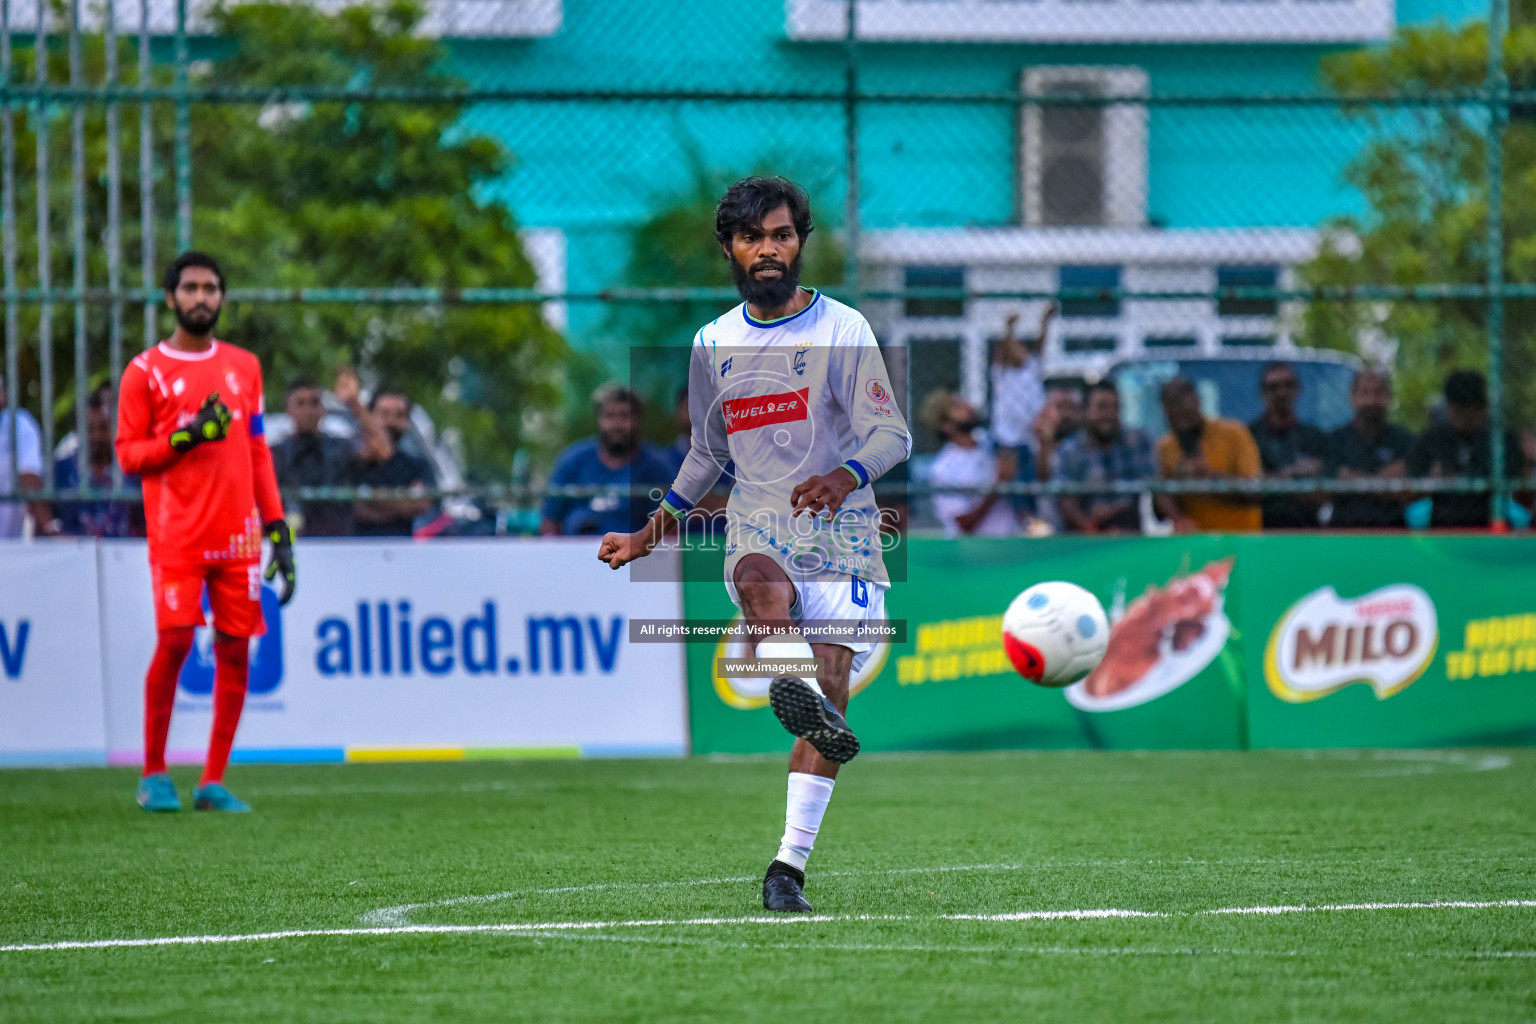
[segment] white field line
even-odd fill
[[[1048,920],[1080,920],[1114,918],[1184,918],[1226,914],[1276,915],[1298,913],[1397,910],[1521,908],[1536,908],[1536,900],[1466,901],[1462,900],[1236,908],[1186,912],[1136,911],[1110,908],[1020,912],[999,914],[899,915],[827,915],[681,918],[614,921],[576,921],[466,925],[413,925],[367,928],[303,929],[256,933],[216,934],[1,945],[0,953],[35,951],[225,944],[313,937],[342,937],[411,934],[454,934],[574,932],[635,928],[740,926],[744,925],[791,926],[853,922],[907,922],[929,920],[956,920],[1007,923]]]
[[[1314,865],[1328,863],[1314,858],[1223,858],[1205,859],[1185,858],[1163,859],[1121,858],[1109,859],[1048,860],[1016,864],[998,863],[867,870],[863,869],[820,871],[816,877],[885,876],[971,872],[995,872],[1073,868],[1141,867],[1153,868],[1211,866],[1268,866],[1290,864]],[[686,887],[757,882],[761,876],[733,876],[674,881],[593,883],[585,885],[500,891],[383,907],[359,915],[361,923],[371,926],[396,926],[409,923],[409,917],[414,911],[446,907],[482,904],[529,897],[586,892]],[[1536,857],[1463,857],[1466,862],[1489,860],[1532,860]],[[1344,858],[1351,864],[1359,864],[1359,858]]]
[[[685,887],[724,884],[737,884],[760,881],[760,876],[736,876],[673,881],[597,883],[579,886],[514,890],[449,898],[439,900],[385,907],[363,914],[359,920],[368,925],[385,926],[406,924],[410,914],[417,910],[495,902],[523,897],[584,892]],[[830,871],[818,873],[822,877],[877,874],[882,875],[896,875],[982,871],[1008,871],[1021,870],[1029,865],[1005,864],[978,864],[972,865],[921,867],[870,871],[860,870]],[[1108,866],[1107,862],[1076,862],[1071,866]]]

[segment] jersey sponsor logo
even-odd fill
[[[772,424],[806,420],[808,416],[808,388],[768,395],[724,400],[722,406],[728,435],[740,431],[750,430]]]
[[[873,378],[866,382],[865,393],[878,405],[884,405],[890,401],[891,394],[880,378]]]

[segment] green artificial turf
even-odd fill
[[[0,944],[401,925],[656,921],[677,923],[501,932],[321,936],[214,945],[0,952],[0,1021],[760,1020],[782,1022],[936,1020],[1119,1021],[1495,1021],[1536,1019],[1536,907],[1341,910],[1274,915],[1198,914],[1216,908],[1382,902],[1536,900],[1536,750],[1455,752],[1049,753],[867,756],[843,772],[812,861],[807,893],[824,921],[712,923],[715,918],[761,918],[758,881],[782,831],[783,765],[769,760],[236,767],[228,783],[257,813],[148,815],[134,807],[131,771],[0,771]],[[946,915],[1105,908],[1165,912],[1169,917],[1068,920],[961,920]],[[185,800],[193,775],[176,773]]]

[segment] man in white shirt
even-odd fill
[[[1024,341],[1015,335],[1020,314],[1012,313],[1007,317],[1003,336],[996,342],[991,363],[991,437],[1000,448],[1011,449],[1030,443],[1037,419],[1046,406],[1041,354],[1049,326],[1056,313],[1055,303],[1048,303],[1042,314],[1037,335],[1032,341]]]
[[[15,455],[14,470],[19,489],[34,490],[43,488],[43,457],[39,427],[35,419],[24,409],[14,409],[9,405],[5,379],[0,375],[0,496],[12,495],[12,429],[15,437]],[[20,537],[27,509],[20,501],[0,501],[0,538]],[[51,519],[43,502],[33,502],[33,517],[41,524]]]
[[[1008,536],[1016,532],[1018,524],[1012,505],[1008,500],[988,491],[994,484],[1012,478],[1006,461],[1000,461],[991,439],[980,426],[980,417],[972,404],[960,395],[941,389],[930,394],[923,404],[923,420],[940,436],[946,439],[930,466],[929,483],[936,487],[964,487],[974,489],[968,492],[937,493],[933,497],[934,512],[942,524],[946,536]]]

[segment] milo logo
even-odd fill
[[[1273,630],[1265,650],[1264,669],[1268,686],[1279,699],[1295,703],[1317,700],[1355,682],[1371,685],[1379,699],[1386,699],[1410,685],[1429,666],[1438,644],[1437,616],[1433,602],[1423,589],[1407,584],[1395,584],[1352,599],[1341,598],[1333,587],[1323,587],[1305,596],[1284,614]]]

